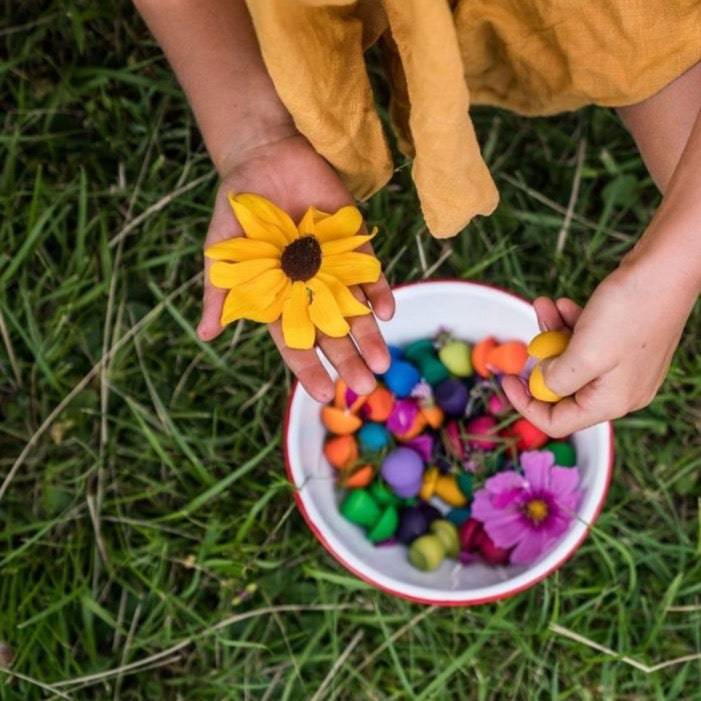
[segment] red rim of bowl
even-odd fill
[[[582,535],[563,557],[542,574],[530,581],[501,593],[481,598],[450,601],[413,596],[401,591],[383,585],[351,565],[331,545],[309,515],[305,507],[294,481],[289,459],[288,442],[288,434],[292,403],[300,384],[295,380],[289,394],[284,416],[283,437],[283,453],[287,478],[292,486],[295,502],[306,524],[320,543],[344,568],[369,585],[388,594],[416,603],[445,607],[462,606],[472,606],[490,603],[511,597],[536,585],[551,575],[563,565],[575,554],[589,534],[591,528],[598,518],[604,505],[610,487],[615,459],[614,433],[612,423],[607,421],[609,432],[609,460],[604,488],[591,520]],[[493,289],[530,304],[529,300],[518,294],[494,284],[465,280],[444,278],[405,283],[394,286],[393,290],[420,285],[427,285],[437,283],[461,283]]]

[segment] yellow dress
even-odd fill
[[[377,41],[382,43],[392,95],[389,114],[402,152],[413,158],[413,175],[428,228],[435,237],[455,236],[476,214],[491,214],[498,201],[498,193],[481,155],[469,114],[470,104],[497,105],[525,115],[547,115],[591,104],[614,106],[632,104],[649,97],[701,60],[701,0],[435,0],[247,0],[266,66],[278,92],[300,131],[337,170],[355,197],[365,199],[382,187],[391,176],[393,164],[373,99],[363,52]]]

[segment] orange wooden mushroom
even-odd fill
[[[487,362],[487,358],[490,352],[498,345],[496,339],[490,336],[481,341],[473,346],[471,359],[473,368],[475,372],[484,378],[490,377],[491,373],[488,368]]]
[[[377,386],[365,399],[363,406],[363,412],[368,420],[376,422],[385,422],[390,415],[394,406],[395,400],[394,395],[386,388],[382,386]]]
[[[347,476],[341,476],[338,483],[345,488],[352,489],[363,488],[370,484],[374,477],[375,471],[374,467],[369,464],[360,467]]]
[[[338,435],[346,435],[351,434],[358,430],[362,425],[362,420],[357,416],[349,411],[343,410],[326,404],[321,411],[321,420],[325,427],[332,433]]]
[[[346,399],[348,387],[344,380],[338,377],[335,384],[335,389],[334,406],[339,409],[346,410],[346,409],[352,413],[355,413],[362,407],[366,400],[366,395],[358,395],[349,407],[347,404]]]
[[[327,440],[324,446],[324,454],[329,463],[334,467],[338,469],[345,469],[358,459],[358,447],[356,439],[351,435],[338,435]]]
[[[497,372],[505,374],[519,374],[524,368],[528,358],[527,345],[520,341],[509,341],[500,344],[490,349],[486,355],[486,365],[490,368]]]
[[[420,411],[429,426],[434,429],[438,429],[443,424],[444,418],[444,411],[437,405],[431,405],[433,406],[422,407]]]

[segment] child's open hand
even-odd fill
[[[229,192],[253,192],[268,198],[298,220],[310,205],[332,212],[345,205],[353,204],[353,198],[329,164],[300,135],[292,135],[245,152],[228,165],[218,191],[213,214],[205,241],[205,248],[218,241],[243,233],[226,199]],[[350,387],[360,394],[368,393],[375,385],[374,373],[384,372],[389,364],[389,355],[373,315],[349,318],[352,338],[332,338],[317,334],[318,345]],[[333,397],[334,387],[315,350],[295,350],[285,347],[280,321],[269,325],[270,332],[284,360],[310,394],[324,403]],[[207,341],[214,339],[223,330],[219,320],[227,291],[213,287],[208,278],[209,259],[205,259],[205,278],[202,317],[197,329],[199,337]],[[389,286],[383,275],[378,281],[355,289],[354,293],[361,300],[369,300],[376,315],[383,320],[391,318],[394,312],[394,300]],[[369,251],[369,244],[359,250]]]
[[[573,334],[567,349],[561,356],[543,363],[544,377],[547,386],[564,399],[552,405],[533,399],[520,380],[513,376],[504,378],[503,388],[516,410],[552,437],[560,437],[602,421],[614,419],[645,406],[651,402],[663,380],[696,296],[692,286],[684,283],[675,273],[667,275],[651,266],[636,263],[621,266],[599,285],[583,310],[570,299],[538,298],[534,303],[540,328],[546,330],[570,328]]]

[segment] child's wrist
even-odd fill
[[[299,134],[291,119],[286,119],[282,117],[263,117],[259,116],[249,118],[242,123],[241,127],[236,129],[226,141],[226,147],[219,148],[217,152],[209,151],[219,175],[223,178],[233,172],[240,164],[244,162],[256,151],[288,138],[294,137]]]
[[[692,305],[701,292],[701,265],[698,256],[691,253],[676,236],[677,231],[668,231],[663,227],[652,226],[629,253],[624,256],[619,267],[640,280],[647,280],[649,285],[655,285],[657,281],[661,281],[667,286],[674,287],[680,295],[680,302],[686,300]]]

